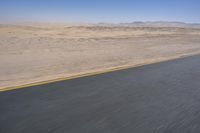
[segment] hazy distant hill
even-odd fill
[[[178,27],[182,28],[180,27],[185,28],[200,28],[200,24],[196,24],[179,22],[171,22],[159,21],[151,22],[147,22],[135,21],[137,22],[127,23],[114,24],[108,23],[100,23],[97,25],[106,26],[119,26],[134,27]]]
[[[176,22],[158,21],[149,21],[145,22],[139,21],[134,21],[136,22],[128,23],[103,23],[105,22],[99,23],[52,23],[30,22],[19,23],[7,24],[1,24],[0,22],[0,26],[8,27],[12,26],[23,26],[24,29],[24,26],[29,26],[25,28],[37,27],[41,28],[42,26],[42,29],[54,26],[52,27],[62,28],[64,26],[71,27],[69,26],[76,27],[89,27],[93,26],[108,27],[169,27],[186,28],[196,28],[200,29],[200,23],[192,23]]]

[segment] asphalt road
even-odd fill
[[[181,59],[155,64],[103,74],[53,83],[31,87],[24,89],[9,91],[0,93],[0,133],[200,133],[200,56],[194,56]]]

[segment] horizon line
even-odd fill
[[[83,22],[79,21],[14,21],[4,22],[0,22],[0,24],[35,24],[33,23],[38,24],[117,24],[115,25],[120,24],[128,24],[141,23],[145,24],[146,23],[173,23],[188,24],[193,24],[193,25],[195,24],[200,25],[200,23],[194,22],[195,23],[191,22],[177,21],[168,21],[161,20],[157,21],[137,21],[121,22],[102,22],[104,21],[100,22],[87,22],[81,21]]]

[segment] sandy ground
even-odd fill
[[[200,29],[184,28],[169,28],[131,27],[120,27],[89,25],[48,25],[50,24],[42,25],[33,24],[31,25],[0,25],[0,88],[14,86],[51,79],[76,75],[76,74],[102,70],[125,65],[134,65],[141,64],[153,61],[161,61],[174,58],[185,55],[191,55],[196,53],[200,53]]]

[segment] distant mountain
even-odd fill
[[[200,24],[182,23],[184,22],[169,22],[161,21],[157,21],[155,22],[140,22],[124,23],[120,23],[119,25],[123,26],[138,27],[177,27],[188,28],[186,27],[191,28],[200,28]]]
[[[100,23],[96,25],[101,26],[107,26],[111,27],[116,26],[133,27],[172,27],[187,28],[200,28],[200,24],[185,23],[183,22],[170,22],[160,21],[150,22],[134,21],[136,22],[128,23],[121,23],[117,24],[107,23]]]
[[[92,26],[109,27],[170,27],[187,28],[196,28],[200,29],[200,23],[191,23],[177,22],[159,21],[148,21],[144,22],[140,21],[134,21],[136,22],[128,23],[103,23],[105,22],[98,23],[52,23],[30,22],[8,24],[1,24],[0,22],[0,26],[22,26],[37,27],[42,26],[46,28],[48,28],[50,26],[54,26],[59,27],[59,25],[62,29],[62,26],[67,26],[65,27],[74,26],[78,26],[76,27],[83,26],[92,27]]]

